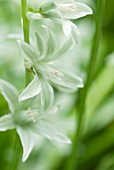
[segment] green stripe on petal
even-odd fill
[[[25,129],[18,127],[17,128],[17,132],[20,138],[23,148],[23,156],[22,160],[23,162],[26,161],[26,160],[29,156],[35,144],[36,138],[35,140],[36,137],[30,130],[26,128],[27,129]]]
[[[75,40],[76,43],[78,43],[79,35],[80,37],[80,32],[78,28],[73,22],[69,21],[68,22],[71,26],[71,33],[73,40]]]
[[[60,57],[64,56],[68,51],[71,47],[73,43],[72,44],[72,39],[70,38],[68,39],[64,42],[60,48],[61,49],[59,49],[55,52],[51,58],[51,60],[54,59],[52,60],[57,59]]]
[[[34,78],[30,83],[23,91],[20,95],[18,100],[21,101],[31,98],[37,95],[41,92],[41,84],[36,74],[34,77]]]
[[[52,105],[54,100],[54,94],[53,89],[49,83],[48,84],[48,80],[47,82],[44,78],[41,78],[41,89],[40,98],[41,106],[41,110],[45,110],[49,109]]]
[[[37,43],[37,47],[40,53],[41,58],[43,58],[45,54],[46,50],[45,42],[43,40],[42,36],[39,36],[41,35],[37,32],[35,32],[36,39]]]
[[[31,46],[25,42],[20,40],[18,40],[18,43],[20,47],[22,53],[25,59],[26,59],[31,62],[31,63],[36,64],[37,61],[38,63],[39,58],[39,54],[40,56],[39,52],[35,52],[37,51]]]
[[[5,115],[1,117],[0,118],[0,131],[6,131],[12,129],[16,128],[15,127],[14,122],[13,124],[13,119],[11,114],[7,114],[9,115]]]
[[[0,90],[2,94],[6,100],[9,106],[9,108],[11,112],[15,112],[16,108],[17,108],[18,100],[18,92],[16,88],[12,85],[9,83],[5,81],[0,79]]]
[[[70,71],[67,67],[66,70],[64,67],[64,69],[59,66],[56,65],[55,67],[53,63],[53,66],[48,67],[47,74],[48,79],[54,83],[56,85],[62,87],[62,89],[70,91],[70,90],[73,91],[77,90],[77,88],[81,88],[83,87],[83,83],[81,78],[71,72]]]
[[[91,8],[86,5],[83,3],[77,2],[73,2],[75,3],[68,3],[58,4],[58,9],[62,14],[64,18],[69,19],[75,19],[83,17],[87,15],[93,14],[92,13],[92,12]]]
[[[39,123],[36,128],[38,129],[38,133],[44,137],[50,140],[54,140],[55,141],[64,143],[71,144],[71,140],[59,130],[59,128],[54,125],[53,122],[41,121],[39,121]]]
[[[46,51],[45,58],[50,58],[50,57],[54,52],[56,49],[56,45],[53,37],[51,33],[48,28],[44,26],[44,27],[46,30],[48,36],[47,43],[47,47]]]

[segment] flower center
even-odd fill
[[[74,11],[76,8],[77,7],[73,4],[61,4],[59,7],[59,8],[61,12],[68,11]]]
[[[29,108],[28,107],[27,117],[28,115],[28,120],[33,122],[34,124],[36,121],[37,112],[34,111]]]
[[[57,79],[62,80],[62,78],[60,78],[64,75],[58,71],[54,70],[50,72],[52,77],[55,78],[59,78]]]

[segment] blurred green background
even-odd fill
[[[102,35],[100,39],[98,54],[96,57],[96,61],[94,77],[93,81],[88,91],[86,102],[86,111],[84,123],[85,128],[83,129],[80,142],[79,143],[78,165],[77,170],[114,170],[114,0],[106,0],[105,6],[105,10],[103,18]],[[20,90],[24,87],[24,76],[25,76],[22,57],[20,54],[17,44],[16,39],[22,35],[20,0],[0,0],[0,78],[7,80],[13,84]],[[40,147],[36,147],[26,162],[22,163],[20,157],[18,170],[67,170],[63,167],[65,167],[66,161],[68,161],[67,157],[71,152],[71,146],[64,145],[56,143],[51,143],[46,140],[42,140]],[[75,55],[77,55],[76,62],[81,71],[82,77],[85,78],[87,73],[87,64],[89,61],[89,59],[93,41],[93,37],[95,30],[96,26],[97,10],[97,0],[82,0],[79,2],[84,2],[90,6],[93,10],[93,15],[80,19],[74,22],[78,25],[81,32],[81,37],[78,46],[77,46]],[[56,100],[62,103],[63,107],[59,116],[64,119],[63,125],[67,127],[67,131],[68,135],[72,138],[75,134],[74,130],[76,122],[75,115],[76,110],[77,106],[77,102],[73,102],[78,98],[78,93],[74,95],[59,94],[57,91],[57,98]],[[9,164],[15,157],[18,153],[13,150],[13,138],[15,131],[7,131],[9,132],[0,133],[0,170],[9,170]],[[9,112],[7,104],[0,93],[0,115],[2,115]],[[22,155],[22,149],[21,144],[19,149]]]

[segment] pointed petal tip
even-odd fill
[[[66,143],[68,144],[72,144],[72,142],[69,138]]]
[[[26,99],[25,97],[24,99],[24,97],[20,95],[18,99],[19,103],[20,102]]]
[[[22,101],[33,97],[37,95],[41,92],[41,85],[39,80],[36,74],[34,77],[34,78],[29,84],[22,92],[19,96],[18,101]]]

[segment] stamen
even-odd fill
[[[72,10],[72,11],[76,9],[76,6],[73,4],[61,4],[59,7],[61,11],[68,10]]]
[[[59,72],[54,70],[55,71],[52,71],[50,72],[52,77],[55,78],[59,78],[57,79],[62,80],[61,77],[62,75],[63,77],[63,74]]]
[[[34,124],[36,121],[36,119],[37,113],[29,108],[28,109],[28,118],[30,122],[31,120]]]

